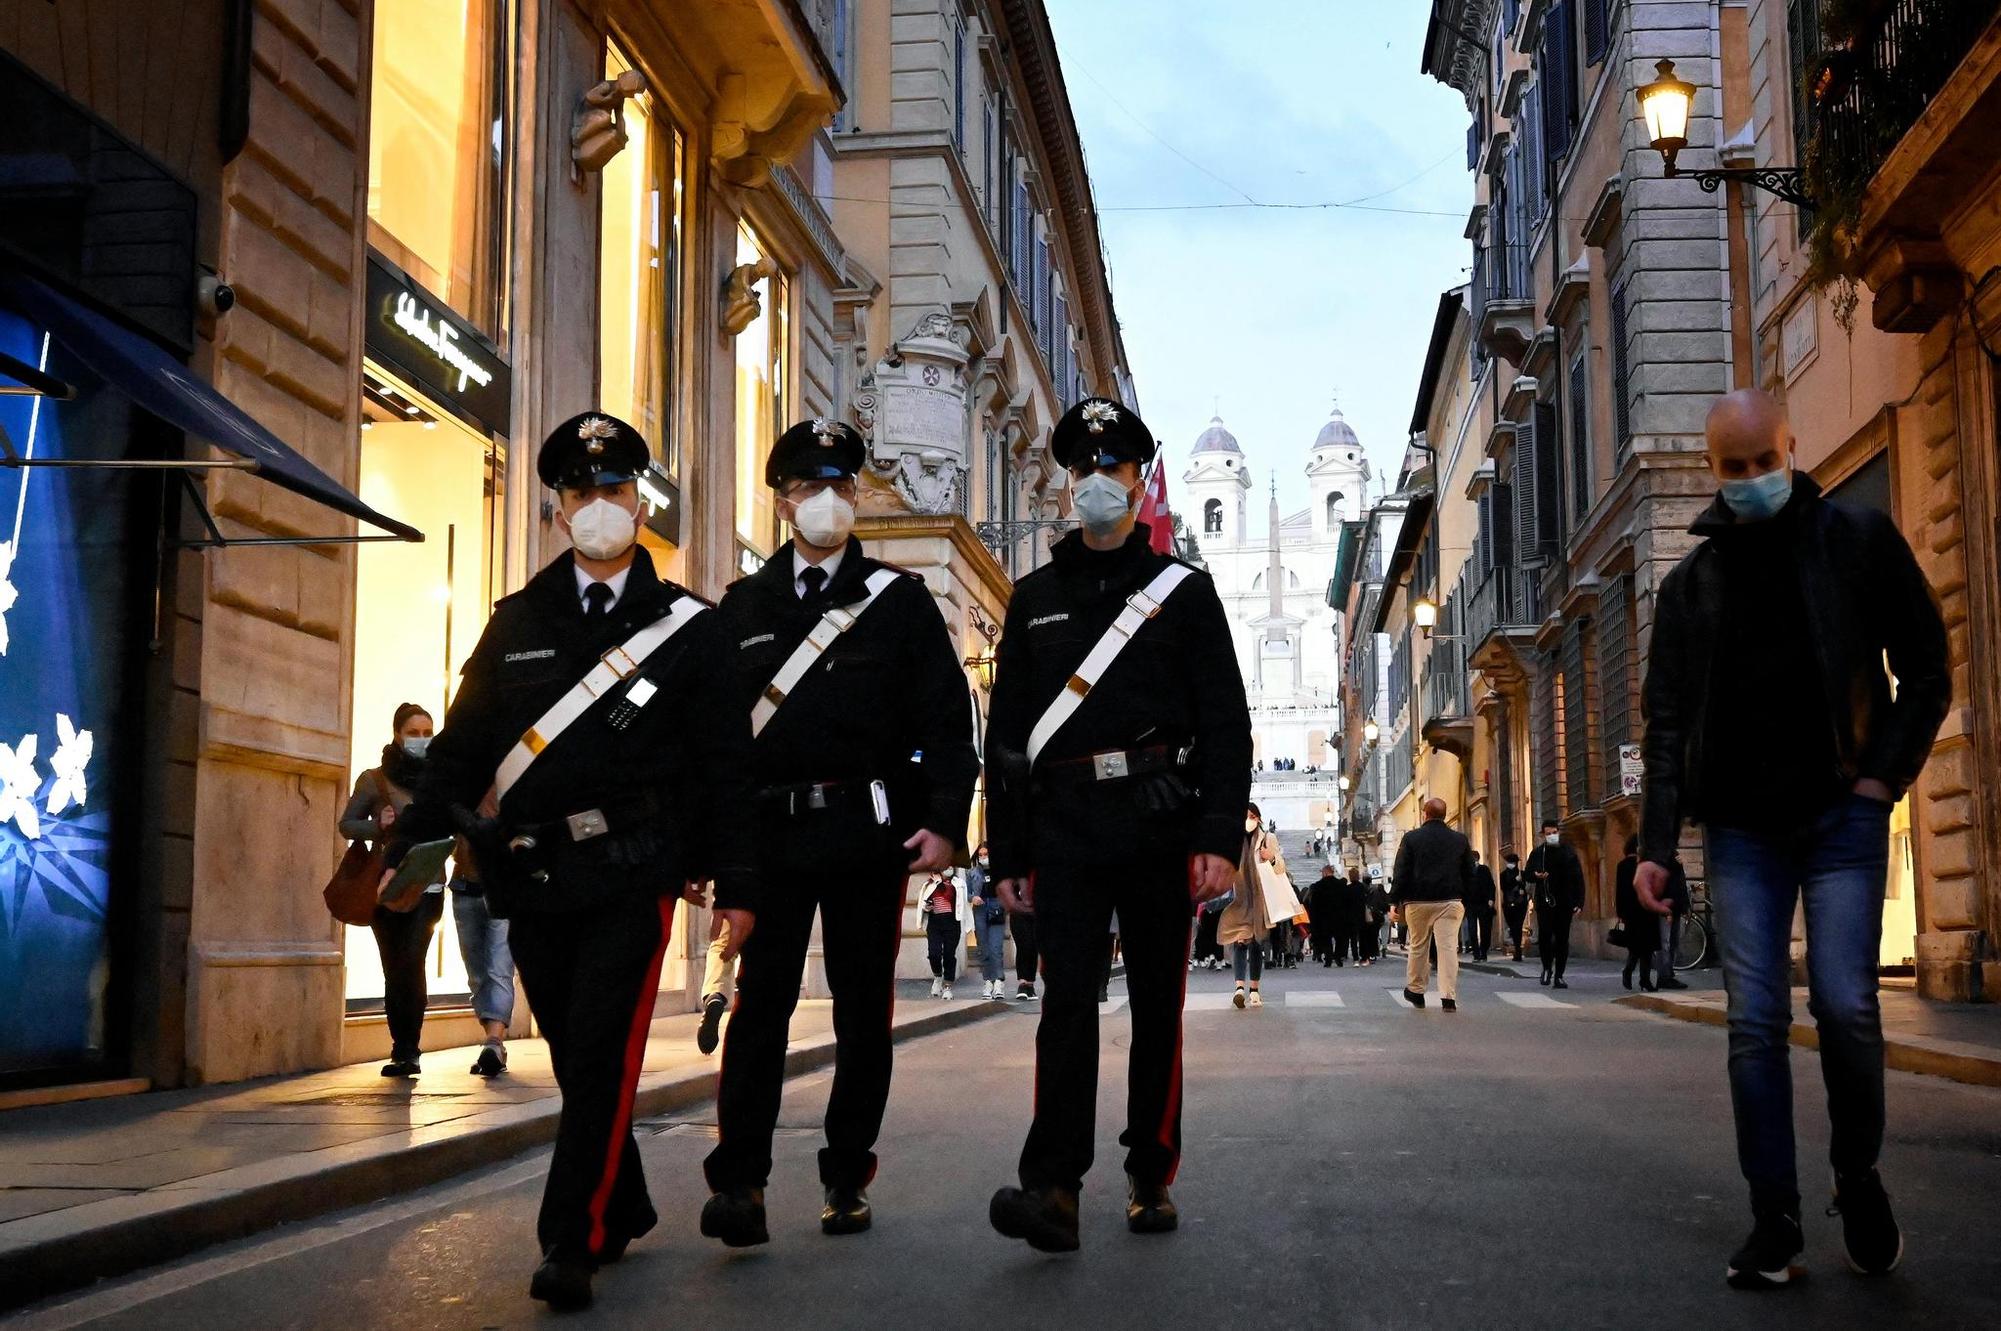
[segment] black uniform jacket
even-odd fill
[[[780,550],[760,571],[731,585],[718,608],[735,662],[732,707],[747,727],[753,707],[785,662],[831,606],[847,606],[867,596],[866,578],[885,567],[900,575],[816,661],[754,741],[753,788],[763,790],[814,783],[885,781],[893,827],[903,840],[922,827],[958,846],[964,842],[978,768],[968,681],[943,618],[921,577],[865,556],[860,541],[852,537],[831,582],[814,601],[801,600],[794,589],[795,557],[790,547]]]
[[[1041,863],[1120,864],[1142,848],[1172,845],[1236,862],[1242,851],[1251,773],[1251,734],[1245,691],[1227,620],[1212,580],[1198,572],[1174,591],[1157,616],[1145,623],[1038,758],[1037,773],[1058,762],[1110,750],[1193,744],[1190,770],[1182,777],[1197,794],[1192,808],[1164,815],[1146,812],[1127,778],[1033,795],[1018,777],[1010,783],[1001,773],[1004,753],[1023,754],[1034,726],[1132,595],[1174,560],[1150,550],[1148,527],[1139,523],[1122,548],[1092,552],[1073,531],[1054,546],[1051,562],[1019,580],[1007,612],[989,710],[988,749],[989,843],[996,876],[1020,877]]]
[[[530,828],[556,855],[547,884],[508,892],[490,870],[484,874],[496,906],[506,911],[579,909],[627,892],[677,893],[686,880],[715,880],[717,906],[753,910],[757,884],[751,847],[739,820],[748,798],[750,732],[747,709],[739,709],[723,617],[712,608],[699,614],[647,660],[642,670],[605,694],[539,755],[500,803],[501,822],[510,834]],[[475,810],[494,781],[499,764],[528,728],[591,669],[600,657],[693,593],[657,577],[646,550],[638,550],[619,599],[596,629],[585,620],[571,553],[563,553],[520,591],[501,600],[463,671],[460,689],[427,753],[426,776],[394,831],[404,845],[457,831],[452,808]],[[605,810],[610,833],[580,842],[569,840],[562,819],[595,808]],[[641,677],[659,689],[622,730],[610,724],[614,708]]]

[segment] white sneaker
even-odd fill
[[[952,1000],[954,996],[951,984],[945,984],[942,989],[941,998],[946,1001]]]
[[[1253,1008],[1262,1008],[1264,1004],[1260,991],[1256,990],[1250,990],[1248,1000],[1249,1006]]]
[[[943,990],[943,981],[942,977],[934,977],[930,990],[930,996],[934,998],[940,997]]]
[[[1246,991],[1242,986],[1238,986],[1235,990],[1233,998],[1233,1003],[1236,1008],[1243,1009],[1246,1004]]]

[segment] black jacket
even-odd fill
[[[541,838],[561,854],[546,884],[529,890],[480,865],[493,905],[503,913],[575,910],[626,892],[677,894],[685,881],[714,878],[718,906],[754,909],[757,878],[742,814],[747,804],[750,738],[747,709],[739,710],[723,618],[712,609],[698,615],[649,658],[640,672],[607,693],[542,752],[500,803],[501,824],[510,831],[547,826]],[[475,810],[493,783],[499,764],[530,726],[607,652],[693,593],[658,578],[643,548],[632,563],[622,595],[595,630],[582,612],[572,555],[566,551],[518,592],[499,601],[462,674],[460,688],[430,747],[414,802],[395,824],[392,840],[400,847],[463,830],[453,810]],[[604,836],[573,843],[559,830],[563,818],[595,808],[605,809],[613,830]],[[642,676],[659,689],[623,729],[613,727],[609,714]]]
[[[867,596],[866,578],[885,567],[901,574],[822,655],[786,698],[753,744],[753,785],[759,790],[812,783],[884,781],[888,788],[892,827],[905,839],[920,826],[962,846],[978,771],[968,682],[944,622],[922,578],[866,556],[852,537],[830,584],[810,603],[795,593],[793,550],[784,547],[756,573],[731,585],[719,606],[735,662],[733,707],[748,723],[754,704],[792,653],[831,607],[849,605]]]
[[[1398,846],[1393,875],[1392,901],[1399,902],[1464,902],[1471,889],[1476,865],[1468,838],[1439,819],[1428,819],[1402,838]]]
[[[1586,887],[1581,860],[1569,845],[1560,841],[1554,848],[1540,843],[1530,852],[1524,863],[1523,876],[1528,883],[1534,907],[1539,912],[1560,910],[1581,911],[1585,903]]]
[[[1529,906],[1529,894],[1519,867],[1504,867],[1499,879],[1504,912],[1524,912]]]
[[[1494,876],[1490,868],[1484,863],[1476,863],[1469,892],[1465,900],[1466,908],[1470,913],[1492,915],[1496,908],[1496,889]]]
[[[1874,777],[1899,795],[1915,780],[1950,705],[1951,685],[1946,629],[1935,597],[1901,533],[1886,515],[1827,502],[1810,477],[1795,477],[1799,568],[1842,782]],[[1700,780],[1708,695],[1713,687],[1727,687],[1717,649],[1717,621],[1722,603],[1718,552],[1706,538],[1665,577],[1657,595],[1643,702],[1645,775],[1641,857],[1666,864],[1676,851],[1682,818],[1705,818]],[[1689,528],[1695,534],[1710,537],[1736,523],[1734,514],[1719,496]],[[1893,701],[1884,667],[1885,655],[1898,687]]]
[[[1157,615],[1142,626],[1074,715],[1049,742],[1036,768],[1102,751],[1192,744],[1191,766],[1184,779],[1197,795],[1191,810],[1151,812],[1141,807],[1132,779],[1102,782],[1040,797],[1009,765],[1008,755],[1024,754],[1032,728],[1127,602],[1173,560],[1150,550],[1147,525],[1141,523],[1118,551],[1090,551],[1075,531],[1056,543],[1050,563],[1023,576],[1013,592],[999,649],[988,723],[989,842],[996,875],[1014,878],[1043,863],[1123,863],[1140,847],[1176,846],[1237,862],[1243,849],[1252,760],[1248,706],[1228,622],[1212,580],[1199,572],[1174,591]]]

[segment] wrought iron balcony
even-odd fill
[[[1486,668],[1494,659],[1492,649],[1501,639],[1530,637],[1542,620],[1541,570],[1496,567],[1472,589],[1464,604],[1464,649],[1471,668]]]

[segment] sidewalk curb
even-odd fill
[[[459,1122],[419,1128],[399,1137],[364,1141],[218,1172],[198,1179],[50,1213],[45,1235],[0,1244],[0,1315],[40,1300],[281,1225],[384,1199],[509,1158],[554,1140],[561,1100],[554,1095],[534,1102],[503,1106],[478,1116],[478,1127]],[[713,1100],[716,1068],[711,1064],[643,1077],[635,1098],[634,1119],[656,1117]],[[1012,1010],[1011,1005],[972,1001],[916,1017],[894,1027],[895,1044],[954,1029]],[[832,1065],[835,1040],[829,1035],[787,1051],[787,1079]]]
[[[2001,1053],[1965,1043],[1918,1036],[1885,1034],[1885,1066],[1891,1070],[1940,1077],[1971,1085],[2001,1088]],[[1726,1013],[1720,1005],[1668,998],[1650,994],[1627,996],[1614,1000],[1623,1005],[1680,1020],[1721,1027],[1726,1024]],[[1794,1022],[1790,1029],[1790,1043],[1806,1049],[1819,1049],[1818,1031],[1811,1023]]]

